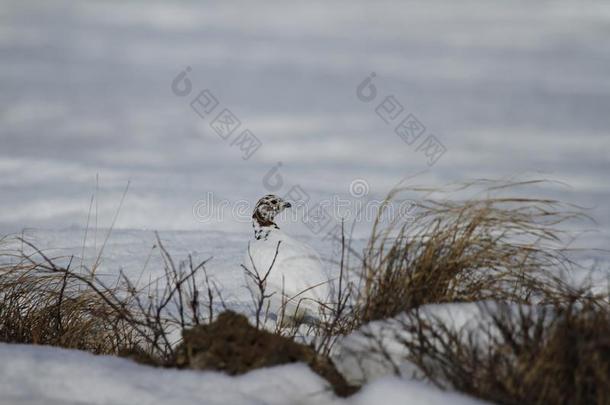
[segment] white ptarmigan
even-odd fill
[[[278,316],[283,313],[284,318],[303,319],[319,318],[321,305],[327,303],[330,297],[329,279],[323,268],[319,255],[313,248],[283,233],[275,222],[275,216],[285,209],[290,208],[291,204],[272,194],[265,196],[259,200],[254,209],[252,217],[254,232],[254,238],[249,244],[244,260],[247,271],[246,277],[249,289],[255,294],[255,298],[259,299],[261,294],[256,282],[251,273],[258,274],[261,280],[266,276],[265,283],[265,295],[268,296],[270,312]]]

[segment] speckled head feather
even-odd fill
[[[253,226],[256,239],[266,238],[268,235],[271,229],[280,229],[274,221],[276,216],[276,215],[286,208],[290,208],[292,205],[279,197],[272,194],[270,194],[261,198],[257,203],[254,209],[252,217],[253,219]]]

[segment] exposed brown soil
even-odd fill
[[[358,388],[349,385],[328,358],[319,355],[311,348],[284,337],[260,330],[250,325],[246,317],[227,310],[218,316],[217,320],[207,325],[201,325],[183,332],[183,342],[177,350],[175,365],[179,367],[203,370],[216,370],[225,372],[231,375],[242,374],[255,369],[283,364],[301,362],[305,363],[315,372],[328,381],[337,395],[346,396],[355,392]]]

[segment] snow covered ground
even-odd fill
[[[251,235],[233,232],[163,231],[158,234],[164,246],[177,264],[191,256],[195,264],[211,258],[206,267],[211,279],[218,287],[227,305],[234,310],[244,310],[251,305],[251,298],[246,286],[245,272],[241,267]],[[116,279],[120,269],[133,281],[139,281],[138,286],[148,285],[150,281],[164,276],[163,260],[154,231],[117,229],[111,232],[109,239],[102,252],[97,275],[112,285]],[[57,262],[66,265],[74,257],[73,262],[76,266],[81,264],[81,257],[83,265],[90,269],[97,260],[108,232],[108,229],[89,230],[84,250],[85,231],[81,229],[47,230],[27,229],[0,243],[0,252],[25,250],[32,251],[29,247],[22,244],[16,237],[22,237],[40,249],[49,257],[58,258]],[[338,272],[337,256],[333,256],[332,245],[307,234],[302,234],[299,239],[312,245],[320,254],[324,264],[329,272]],[[362,245],[365,240],[354,240],[354,246]],[[0,262],[10,261],[9,257],[1,257]]]
[[[238,377],[232,377],[217,373],[159,369],[138,365],[128,360],[105,356],[95,356],[88,353],[54,348],[23,345],[9,345],[0,343],[0,403],[9,405],[41,404],[50,405],[103,404],[107,405],[132,404],[244,404],[303,404],[377,404],[381,402],[390,405],[451,404],[468,405],[482,403],[459,394],[441,392],[422,383],[400,381],[392,377],[381,379],[368,386],[361,392],[346,400],[337,399],[328,388],[323,380],[304,365],[290,365],[257,370]]]
[[[299,185],[314,201],[344,198],[352,215],[359,203],[381,198],[400,180],[420,173],[413,182],[433,186],[476,178],[547,177],[561,182],[526,191],[579,204],[599,222],[581,238],[581,247],[607,249],[610,245],[610,134],[610,42],[606,41],[610,19],[610,5],[595,1],[572,2],[408,1],[313,1],[301,4],[281,1],[150,1],[2,0],[0,10],[0,234],[19,233],[52,255],[84,257],[84,263],[92,265],[117,212],[126,183],[131,183],[102,257],[102,274],[114,279],[120,269],[143,283],[162,272],[153,230],[159,230],[161,239],[176,259],[214,257],[208,267],[230,306],[240,310],[248,297],[239,265],[252,231],[248,217],[256,199],[271,191],[283,196]],[[235,379],[211,373],[150,369],[121,360],[47,348],[0,345],[0,403],[162,403],[200,403],[203,397],[210,403],[286,403],[288,392],[293,403],[342,402],[323,392],[322,381],[302,366],[262,370]],[[345,403],[417,403],[473,403],[469,399],[385,377]],[[376,112],[377,105],[391,94],[404,108],[397,121],[411,113],[447,150],[433,166],[416,144],[408,146]],[[228,108],[242,122],[263,144],[247,161],[232,136],[224,141],[209,125],[220,108]],[[298,219],[283,221],[282,229],[315,247],[328,262],[336,258],[330,246]],[[207,88],[220,103],[213,115],[200,118],[189,105],[195,95]],[[372,103],[357,98],[357,87],[372,71],[378,95]],[[183,97],[172,92],[172,81],[188,66],[192,93]],[[608,255],[588,252],[578,258],[586,266],[609,270]],[[363,244],[371,219],[358,223],[356,245]],[[580,283],[585,273],[572,276]]]

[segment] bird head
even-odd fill
[[[261,198],[257,203],[254,209],[252,218],[255,224],[261,227],[268,226],[273,226],[277,228],[277,226],[274,221],[277,214],[287,208],[291,207],[290,203],[275,195],[270,194]]]

